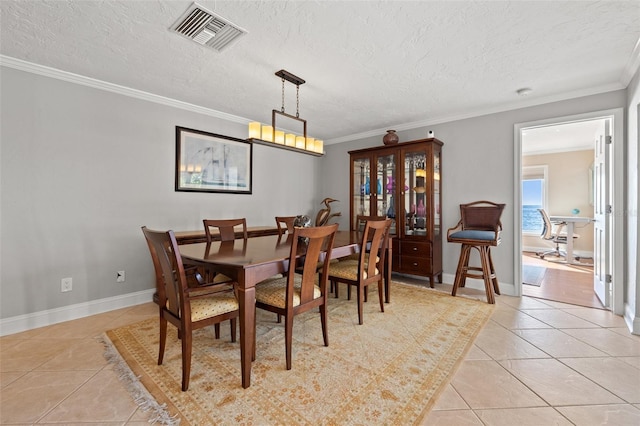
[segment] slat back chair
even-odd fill
[[[231,341],[236,342],[236,319],[239,313],[239,307],[234,291],[207,291],[206,289],[189,287],[184,267],[173,231],[154,231],[142,226],[142,230],[148,245],[154,266],[156,277],[156,289],[158,298],[160,335],[159,342],[158,365],[162,365],[166,345],[167,333],[167,323],[171,323],[177,328],[182,348],[182,391],[188,390],[189,385],[192,349],[192,332],[197,329],[230,320],[231,326]]]
[[[289,268],[285,277],[273,278],[264,281],[255,287],[256,308],[263,309],[285,317],[285,337],[286,367],[289,371],[292,367],[292,344],[293,322],[294,316],[319,307],[324,344],[328,347],[327,318],[327,287],[329,267],[329,262],[324,262],[321,270],[318,275],[317,265],[325,258],[330,258],[338,224],[324,226],[303,228],[298,226],[293,231],[289,262]],[[296,270],[295,264],[303,256],[303,267]]]
[[[248,238],[247,226],[245,217],[235,219],[204,219],[203,222],[207,243],[211,244],[213,237],[212,231],[217,229],[221,243],[235,240],[238,234],[245,242]],[[235,285],[236,284],[233,279],[208,268],[207,265],[203,265],[202,268],[207,282],[212,282],[218,284],[222,284]]]
[[[292,234],[294,229],[294,222],[297,216],[276,216],[275,219],[279,235],[282,235],[286,233]]]
[[[459,287],[465,287],[466,278],[472,278],[483,279],[488,303],[495,303],[494,293],[500,295],[499,285],[491,255],[490,247],[500,244],[500,233],[502,229],[500,218],[506,204],[500,204],[489,201],[476,201],[474,202],[460,205],[461,218],[455,227],[448,229],[447,234],[448,242],[461,244],[461,251],[452,292],[454,297]],[[481,267],[469,266],[469,261],[471,249],[475,249],[479,251]]]
[[[348,285],[357,287],[358,316],[359,324],[363,324],[363,304],[369,284],[377,282],[380,308],[384,313],[383,284],[386,250],[389,238],[389,230],[392,220],[387,218],[383,220],[367,220],[362,235],[358,260],[342,260],[336,264],[332,264],[329,273],[329,280],[333,286],[338,298],[338,283],[344,283]]]
[[[203,222],[204,225],[206,238],[208,243],[212,243],[212,233],[211,235],[212,228],[218,230],[221,241],[228,241],[236,239],[237,232],[241,233],[241,238],[246,240],[248,237],[247,227],[245,218],[239,218],[237,219],[204,219]]]

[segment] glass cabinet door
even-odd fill
[[[404,180],[406,184],[402,202],[401,205],[405,212],[404,225],[404,236],[426,236],[428,227],[427,219],[428,199],[426,196],[429,192],[429,182],[427,176],[426,151],[423,149],[414,151],[407,151],[404,155]]]
[[[440,150],[434,151],[433,162],[433,209],[434,231],[434,236],[440,235],[441,231],[441,181]]]
[[[371,178],[371,161],[369,156],[358,158],[353,160],[352,173],[353,171],[352,181],[354,186],[352,189],[353,198],[352,203],[352,212],[353,216],[350,223],[352,228],[357,223],[356,220],[358,215],[371,215],[371,208],[370,206],[372,197]],[[375,185],[374,183],[373,193],[375,194]]]
[[[381,155],[376,158],[376,194],[375,213],[371,215],[380,216],[385,216],[393,220],[389,231],[394,236],[396,232],[397,202],[394,195],[397,189],[396,174],[396,163],[394,154]]]

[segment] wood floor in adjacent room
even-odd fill
[[[604,309],[594,292],[593,285],[593,266],[588,264],[574,265],[569,265],[556,261],[552,255],[543,260],[531,252],[523,252],[522,261],[523,265],[533,265],[546,267],[546,271],[540,286],[522,285],[523,295],[548,300],[581,306]],[[582,260],[584,264],[590,260]]]

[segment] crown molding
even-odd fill
[[[497,113],[556,102],[618,90],[625,89],[627,86],[620,83],[614,83],[592,88],[578,90],[561,94],[519,101],[499,106],[493,108],[479,109],[468,113],[455,115],[444,116],[418,121],[401,124],[389,125],[385,127],[354,134],[331,139],[325,140],[325,146],[340,143],[371,137],[379,136],[385,133],[387,129],[395,129],[397,132],[405,130],[412,130],[418,128],[467,119]]]
[[[107,82],[54,68],[29,62],[0,54],[0,66],[11,68],[39,75],[94,88],[171,107],[177,108],[237,123],[246,124],[252,120],[245,118],[189,103],[157,95],[139,90],[116,84]]]
[[[387,128],[393,128],[397,131],[402,131],[456,121],[543,104],[603,93],[626,88],[640,63],[640,38],[628,63],[621,82],[562,94],[521,101],[493,108],[481,109],[463,114],[444,116],[401,124],[392,125],[331,139],[325,140],[325,145],[329,145],[378,136],[385,133]],[[0,54],[0,66],[6,67],[65,81],[90,87],[193,112],[241,124],[246,124],[253,120],[223,112],[131,88],[42,65],[37,64]]]

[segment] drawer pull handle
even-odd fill
[[[415,261],[413,264],[413,266],[417,266],[418,265]]]
[[[413,247],[413,251],[417,251],[419,249],[417,247]]]

